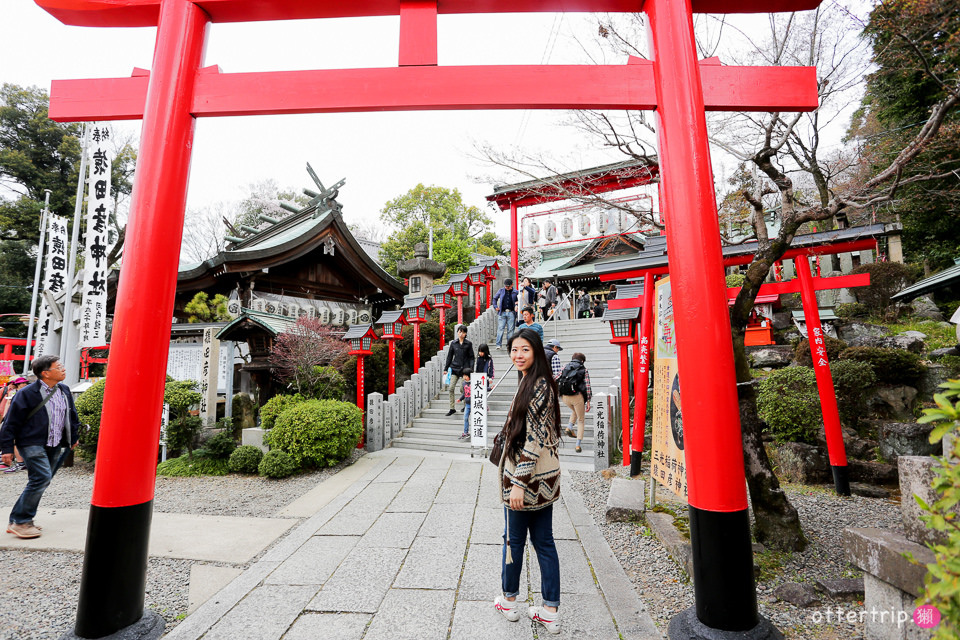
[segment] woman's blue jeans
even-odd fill
[[[26,465],[28,478],[27,483],[20,497],[13,507],[10,516],[10,523],[22,524],[32,522],[36,514],[41,497],[51,480],[63,461],[65,448],[61,447],[38,446],[20,447],[20,452]]]
[[[553,535],[552,522],[553,504],[535,511],[513,511],[505,507],[505,528],[502,558],[502,591],[507,598],[519,595],[519,586],[525,545],[528,531],[530,535],[530,539],[536,553],[541,575],[541,589],[544,606],[559,607],[560,595],[560,579],[559,560]],[[509,541],[513,563],[506,565],[506,541],[509,528]]]

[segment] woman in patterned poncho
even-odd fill
[[[506,422],[504,452],[499,467],[501,482],[501,499],[505,506],[505,540],[502,564],[502,595],[496,598],[494,607],[511,622],[520,618],[520,604],[517,600],[523,553],[528,531],[537,556],[541,572],[542,606],[531,606],[527,615],[554,634],[560,632],[559,598],[560,594],[559,564],[552,526],[553,504],[560,495],[560,472],[558,450],[560,442],[560,423],[559,394],[539,336],[532,329],[522,329],[510,339],[508,346],[512,361],[523,376]]]

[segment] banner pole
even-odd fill
[[[27,375],[30,370],[30,363],[32,348],[32,342],[35,325],[35,317],[37,310],[37,302],[39,295],[40,279],[44,250],[44,244],[49,212],[49,205],[51,190],[45,188],[45,201],[41,219],[38,249],[31,300],[31,305],[29,317],[22,374]]]
[[[68,249],[69,257],[66,285],[66,294],[64,304],[62,331],[62,343],[60,351],[60,355],[65,367],[66,375],[65,383],[71,387],[79,381],[79,362],[78,333],[73,322],[73,289],[76,271],[77,248],[79,241],[79,233],[84,195],[84,185],[86,181],[87,159],[87,154],[89,150],[89,125],[84,122],[81,150],[80,172],[77,185],[73,225],[70,245]]]

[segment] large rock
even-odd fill
[[[644,483],[639,480],[634,480],[618,477],[612,481],[605,512],[606,522],[636,522],[643,521],[645,509],[644,500]]]
[[[953,356],[960,355],[960,347],[956,346],[948,347],[936,349],[930,353],[930,357],[936,359],[946,355],[951,355]]]
[[[940,442],[932,445],[929,441],[929,435],[934,428],[933,424],[920,424],[913,422],[899,422],[879,420],[870,421],[877,429],[879,444],[879,451],[883,458],[896,465],[899,456],[920,456],[939,455],[941,448]]]
[[[792,326],[792,314],[790,310],[782,310],[780,311],[774,311],[772,319],[772,325],[775,330],[781,330]]]
[[[779,476],[785,480],[805,484],[816,484],[828,482],[831,477],[828,459],[821,450],[814,446],[801,443],[789,442],[776,446],[773,452]]]
[[[928,456],[901,456],[898,461],[900,476],[901,502],[901,511],[905,534],[910,540],[922,544],[929,543],[942,544],[946,542],[946,534],[929,528],[920,519],[920,515],[924,513],[913,496],[918,496],[928,504],[932,504],[938,497],[933,488],[934,470],[938,465],[938,461]],[[960,507],[954,507],[955,512],[960,513]]]
[[[751,361],[754,368],[781,368],[789,365],[793,358],[793,348],[788,345],[771,345],[769,346],[747,347],[747,354]]]
[[[941,384],[952,378],[956,377],[952,372],[950,368],[938,363],[931,363],[925,367],[924,373],[920,380],[918,390],[923,397],[930,399],[936,393],[944,391],[938,387]]]
[[[805,584],[789,582],[781,585],[774,590],[773,595],[779,600],[788,602],[799,607],[809,607],[819,603],[820,600],[813,586]]]
[[[842,323],[838,328],[839,338],[847,342],[848,346],[881,346],[884,338],[888,336],[891,332],[887,327],[865,323],[857,322]]]
[[[922,296],[911,302],[912,311],[914,315],[923,318],[938,321],[943,321],[944,319],[942,314],[934,302],[927,296]]]
[[[900,334],[883,338],[879,346],[904,350],[918,354],[922,353],[924,349],[924,342],[927,338],[926,334],[916,331],[907,331]]]
[[[862,578],[841,578],[837,579],[819,579],[815,580],[818,589],[833,599],[854,599],[861,598],[864,594],[864,582]]]
[[[868,406],[872,413],[881,417],[894,420],[909,421],[914,418],[914,407],[918,392],[914,387],[902,385],[878,385],[868,400]]]
[[[898,480],[898,470],[895,466],[883,463],[853,459],[848,459],[849,480],[853,481],[862,482],[867,484],[878,485],[895,484]]]

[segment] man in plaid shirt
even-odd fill
[[[545,353],[548,360],[550,363],[554,381],[559,379],[563,368],[560,359],[559,352],[563,350],[558,340],[556,339],[551,339],[545,347]]]

